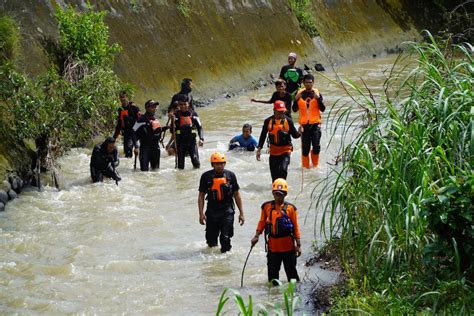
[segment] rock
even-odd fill
[[[2,202],[0,202],[0,212],[6,211],[5,210],[5,204]]]
[[[6,192],[7,192],[11,190],[11,184],[6,180],[4,180],[0,185],[0,189],[5,191]]]
[[[318,63],[316,63],[315,66],[315,70],[321,72],[321,71],[325,71],[325,69],[322,64]]]
[[[17,194],[21,193],[23,187],[23,183],[22,179],[21,179],[17,177],[13,182],[12,187],[12,188]]]
[[[0,203],[6,204],[9,198],[7,192],[3,190],[0,190]]]
[[[8,193],[9,198],[12,200],[18,197],[17,193],[13,190],[10,190]]]

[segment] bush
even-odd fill
[[[58,8],[56,16],[59,25],[61,37],[58,46],[65,51],[57,51],[59,55],[69,56],[62,67],[54,67],[33,80],[16,70],[12,64],[7,64],[0,67],[0,109],[4,114],[0,120],[0,133],[2,137],[7,137],[17,143],[23,143],[23,139],[46,139],[48,144],[48,156],[54,160],[73,146],[81,146],[95,136],[104,133],[110,134],[114,125],[119,93],[123,85],[112,69],[113,55],[117,50],[116,45],[108,46],[108,30],[103,21],[104,12],[92,12],[90,5],[86,13],[78,13],[71,6],[64,10]]]
[[[91,4],[87,1],[87,11],[83,13],[76,11],[70,4],[65,10],[58,6],[55,15],[58,25],[60,37],[60,46],[66,56],[70,56],[76,60],[83,60],[90,66],[110,67],[114,62],[114,57],[122,48],[117,44],[108,45],[109,32],[108,27],[103,21],[107,11],[94,12]]]
[[[294,13],[299,23],[300,28],[304,31],[311,37],[315,37],[319,35],[319,33],[313,20],[312,13],[312,8],[310,0],[288,0],[289,5],[291,9]]]

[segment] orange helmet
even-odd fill
[[[288,192],[288,184],[286,180],[282,178],[279,178],[275,180],[272,185],[272,192],[275,191],[280,191],[285,192],[286,195]]]
[[[211,164],[214,163],[219,163],[226,162],[226,158],[224,154],[219,152],[215,152],[211,155],[210,160]]]

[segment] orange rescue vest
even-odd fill
[[[313,124],[317,124],[321,123],[321,118],[319,106],[318,101],[315,96],[315,95],[320,93],[315,89],[316,93],[312,98],[308,97],[305,99],[301,98],[297,101],[298,107],[299,113],[300,111],[299,118],[299,125]]]
[[[291,153],[293,149],[291,142],[291,137],[289,133],[289,124],[287,119],[285,118],[279,120],[272,118],[269,122],[267,127],[268,131],[268,135],[270,143],[270,155],[274,156],[278,156],[287,153]]]
[[[120,113],[120,117],[121,127],[122,129],[125,128],[125,118],[128,117],[128,110],[121,110]]]

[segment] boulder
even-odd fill
[[[0,189],[0,203],[6,204],[9,198],[7,192],[3,190]]]
[[[10,191],[11,189],[11,184],[6,180],[4,180],[4,181],[0,183],[0,189],[5,191],[6,192]]]
[[[17,193],[21,193],[23,186],[23,180],[21,178],[17,177],[18,178],[15,178],[12,185],[12,189]]]
[[[315,66],[315,70],[319,72],[325,71],[325,69],[323,65],[319,63],[316,63]]]
[[[10,190],[8,193],[9,198],[12,200],[18,197],[17,193],[13,190]]]
[[[0,202],[0,212],[6,211],[5,210],[5,204],[2,202]]]

